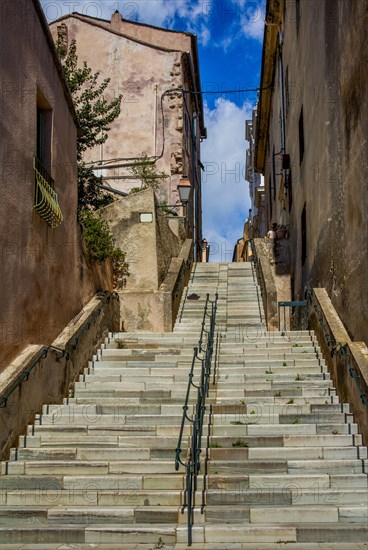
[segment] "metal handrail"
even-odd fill
[[[182,419],[176,452],[175,461],[175,470],[178,471],[181,464],[186,468],[186,486],[185,488],[183,508],[187,507],[188,545],[191,546],[192,542],[192,528],[194,521],[194,515],[195,495],[197,488],[197,477],[201,467],[200,457],[201,455],[201,445],[203,430],[204,417],[206,409],[206,399],[209,393],[209,388],[211,368],[211,364],[213,349],[218,295],[216,292],[215,300],[211,301],[207,293],[203,317],[202,326],[199,342],[199,346],[194,348],[191,368],[188,377],[188,383]],[[186,421],[188,421],[192,427],[191,440],[189,455],[186,462],[182,461],[180,456],[182,451],[182,440]],[[197,388],[197,400],[195,406],[195,411],[193,419],[188,416],[190,392],[192,387]],[[194,369],[197,360],[201,361],[201,366],[200,381],[198,385],[193,382],[194,374]],[[205,332],[207,335],[206,350],[202,348],[203,339]],[[206,324],[207,317],[209,317],[209,326],[207,331]],[[198,352],[204,352],[204,357],[199,357]],[[211,304],[211,313],[208,313],[208,308]]]
[[[255,245],[253,239],[250,239],[250,244],[252,252],[252,262],[255,268],[255,273],[257,281],[257,297],[260,313],[262,323],[262,311],[261,304],[258,287],[260,288],[261,298],[264,312],[265,324],[267,324],[267,313],[266,309],[267,303],[266,294],[267,294],[264,280],[260,264],[260,261],[257,255]]]
[[[286,332],[287,331],[287,327],[286,308],[291,308],[293,312],[294,309],[299,308],[299,312],[304,310],[304,314],[306,323],[306,330],[309,330],[308,304],[308,300],[304,300],[302,301],[278,301],[278,330]],[[295,330],[295,322],[292,328],[291,323],[293,313],[291,313],[290,320],[290,330]],[[303,330],[302,322],[301,321],[301,317],[299,317],[300,322],[300,326],[297,327],[297,330]],[[283,328],[281,325],[281,308],[283,308]]]
[[[311,288],[308,288],[305,293],[306,299],[310,301],[322,330],[328,348],[331,348],[331,357],[333,357],[335,353],[339,353],[349,371],[350,376],[352,377],[357,387],[362,402],[368,410],[368,397],[364,392],[360,380],[360,378],[356,370],[352,364],[350,356],[346,353],[345,346],[341,342],[337,342],[330,334],[323,319],[323,313],[315,298],[315,296]]]

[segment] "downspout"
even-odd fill
[[[153,89],[154,93],[153,124],[153,157],[156,157],[157,136],[157,101],[158,85],[154,83]]]
[[[284,94],[284,88],[283,65],[282,54],[283,38],[283,34],[281,29],[278,34],[278,38],[279,44],[278,43],[279,59],[279,81],[280,95],[281,117],[281,153],[284,155],[286,152],[285,126],[285,117]],[[284,183],[286,180],[286,170],[283,167],[282,171],[284,180]]]

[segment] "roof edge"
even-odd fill
[[[130,36],[123,33],[110,28],[106,28],[105,26],[98,24],[98,22],[102,21],[110,23],[109,21],[97,18],[93,18],[74,12],[73,13],[65,15],[50,23],[50,27],[69,18],[74,18],[105,31],[115,35],[123,37],[136,43],[160,51],[178,53],[182,53],[182,50],[167,48],[148,43],[142,40]],[[92,21],[88,20],[92,18]]]

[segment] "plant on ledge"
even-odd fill
[[[156,169],[155,163],[149,159],[146,153],[142,153],[139,160],[136,161],[133,166],[130,167],[129,171],[135,178],[141,182],[141,187],[133,187],[130,191],[130,193],[134,193],[151,188],[154,190],[158,190],[160,183],[164,181],[168,176],[163,172],[158,172]]]
[[[115,246],[115,240],[106,221],[95,215],[89,210],[82,210],[79,215],[79,220],[81,224],[83,232],[83,237],[85,244],[85,251],[87,259],[91,262],[101,263],[107,260],[112,260],[114,279],[114,287],[121,290],[126,284],[126,279],[129,275],[129,264],[125,261],[126,255],[121,249]]]

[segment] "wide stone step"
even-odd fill
[[[176,540],[176,526],[172,524],[147,524],[121,525],[119,524],[97,525],[92,526],[71,524],[57,525],[25,526],[10,527],[0,526],[0,540],[4,543],[32,543],[32,541],[42,541],[44,550],[48,543],[68,544],[89,543],[97,544],[104,542],[108,544],[112,542],[128,544],[145,543],[153,544],[161,538],[163,544],[174,544]]]
[[[179,506],[182,502],[182,490],[141,490],[133,483],[127,483],[120,488],[112,489],[102,489],[91,480],[87,489],[77,489],[74,487],[63,489],[53,488],[51,485],[49,488],[33,490],[8,490],[3,492],[2,499],[4,504],[12,506],[66,506],[70,505],[77,506],[84,506],[86,502],[90,505],[99,506],[147,506],[151,505],[158,506]]]
[[[336,491],[341,491],[345,490],[352,491],[357,488],[362,491],[366,490],[368,486],[366,474],[348,474],[342,475],[320,474],[298,474],[294,475],[286,473],[279,473],[265,472],[259,475],[257,474],[230,473],[218,474],[212,472],[207,477],[206,485],[210,489],[237,490],[243,490],[248,488],[255,489],[259,488],[272,490],[273,488],[280,489],[305,489],[314,490],[317,496],[325,489],[330,489]]]
[[[242,426],[242,434],[263,437],[261,436],[278,435],[280,436],[289,435],[345,435],[357,433],[357,424],[341,424],[337,425],[323,424],[302,424],[298,423],[292,424],[263,424],[249,423],[239,424],[240,421],[235,420],[233,425],[220,424],[212,426],[211,431],[212,435],[223,436],[229,435],[231,436],[239,434],[239,426]]]
[[[104,448],[98,447],[59,447],[20,448],[16,451],[13,451],[11,458],[14,459],[16,455],[18,461],[28,461],[32,460],[39,461],[43,460],[47,461],[56,459],[75,461],[103,461],[107,460],[111,461],[132,460],[140,461],[145,460],[157,460],[161,458],[168,458],[173,455],[174,451],[173,447],[162,447],[157,440],[157,447],[150,448],[148,447],[141,448],[137,447],[121,447],[117,448],[111,447]]]
[[[138,424],[151,425],[160,425],[168,423],[175,425],[180,425],[182,417],[182,412],[178,407],[176,415],[169,411],[167,415],[163,414],[140,414],[134,409],[133,404],[131,409],[125,408],[125,415],[123,412],[124,408],[116,410],[116,414],[101,414],[100,412],[87,414],[77,414],[75,413],[70,416],[66,414],[60,415],[41,416],[41,425],[50,426],[56,423],[58,426],[71,425],[75,427],[80,426],[97,425],[114,425],[118,424],[122,425],[131,424],[140,425]]]
[[[56,507],[48,510],[47,518],[50,523],[69,524],[111,524],[154,523],[169,523],[174,524],[178,523],[180,511],[179,506],[138,506],[133,507],[127,506],[101,506],[95,507],[91,506],[77,507]]]
[[[137,471],[137,460],[115,461],[110,462],[106,461],[99,462],[95,461],[43,460],[38,461],[19,461],[2,463],[2,474],[8,473],[14,475],[38,475],[45,474],[53,476],[64,475],[94,475],[117,474],[135,474]],[[158,461],[142,460],[139,463],[139,473],[144,474],[148,473],[163,474],[173,474],[175,471],[173,460],[168,461],[162,460]]]
[[[292,447],[302,449],[306,447],[348,447],[357,448],[356,446],[361,445],[362,439],[360,434],[356,436],[348,435],[313,435],[293,436],[273,435],[263,436],[253,435],[251,436],[243,434],[240,425],[237,432],[234,428],[234,434],[227,436],[216,436],[212,435],[210,440],[212,445],[218,445],[222,447],[234,447],[243,445],[249,447],[261,448],[270,447]],[[366,450],[366,447],[361,448]]]
[[[301,425],[312,424],[323,424],[327,425],[336,424],[343,424],[345,420],[345,414],[341,413],[337,413],[316,414],[317,415],[309,414],[304,415],[291,412],[289,415],[283,414],[284,415],[266,413],[262,415],[261,413],[250,414],[235,413],[231,414],[227,413],[222,414],[217,414],[213,416],[213,425],[216,426],[227,424],[240,425],[260,425],[265,426],[269,424],[272,425],[278,424],[282,425],[295,424]]]
[[[150,448],[161,449],[175,449],[178,437],[151,436],[126,436],[114,435],[114,436],[102,434],[97,435],[93,434],[79,435],[57,434],[57,438],[54,433],[47,433],[39,436],[27,436],[26,442],[22,441],[20,447],[34,448],[41,447],[64,447],[68,446],[73,447],[105,447],[109,448],[118,447],[134,447],[141,448],[146,446]]]
[[[330,403],[326,404],[305,404],[307,403],[297,404],[292,402],[284,404],[275,403],[271,404],[266,402],[266,403],[257,400],[252,403],[242,403],[238,402],[230,403],[223,403],[219,402],[212,405],[212,412],[215,416],[219,414],[223,416],[230,414],[235,414],[247,416],[251,419],[254,415],[256,417],[269,414],[273,415],[276,414],[310,414],[318,416],[319,414],[323,415],[339,413],[349,413],[350,409],[349,404],[334,404]]]
[[[237,541],[237,544],[245,543],[249,546],[241,546],[251,548],[255,550],[259,549],[278,548],[282,545],[287,544],[288,548],[309,548],[302,543],[313,543],[315,548],[324,548],[320,544],[327,543],[326,548],[337,540],[351,544],[357,544],[356,549],[361,543],[366,544],[368,533],[368,527],[365,523],[348,525],[335,522],[323,523],[306,523],[299,526],[287,525],[283,526],[268,524],[246,524],[241,526],[237,524],[231,525],[224,523],[211,523],[207,525],[198,525],[194,527],[193,539],[199,543],[205,541],[206,545],[202,548],[207,549],[207,544],[212,543],[212,549],[219,548],[214,545]],[[178,528],[178,541],[185,542],[187,535],[186,526]],[[301,543],[299,547],[292,543]],[[227,544],[225,548],[232,548]]]

